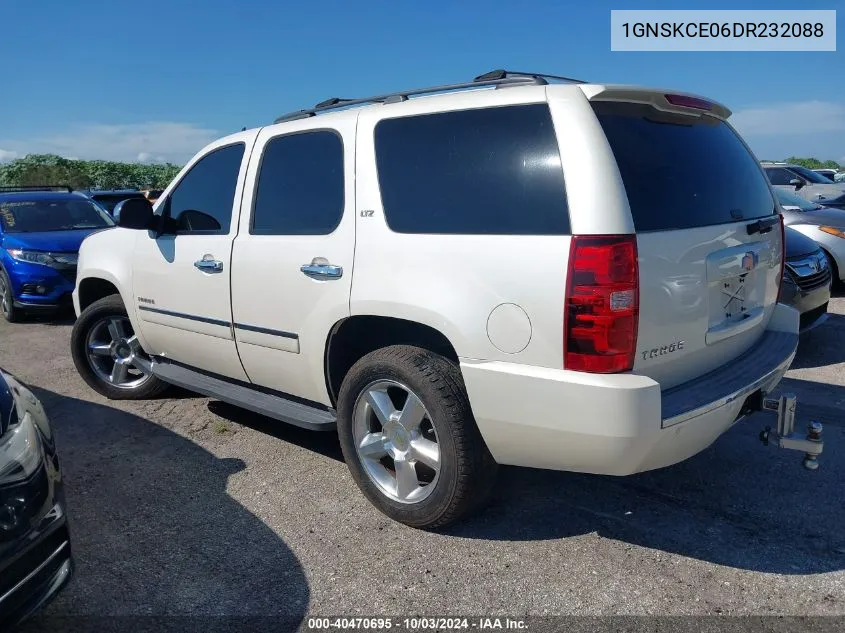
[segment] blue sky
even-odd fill
[[[651,0],[644,4],[552,1],[388,1],[296,3],[267,0],[222,1],[147,0],[143,2],[33,0],[1,3],[3,51],[0,57],[0,160],[38,151],[83,158],[184,161],[208,141],[241,128],[267,124],[280,113],[311,105],[331,96],[348,97],[434,84],[462,81],[494,68],[552,72],[600,82],[634,83],[692,91],[720,100],[735,112],[734,122],[761,159],[811,155],[845,162],[845,46],[840,35],[838,52],[684,53],[610,52],[610,12],[612,8],[670,9],[705,8],[838,9],[838,31],[843,32],[844,0],[800,3],[773,0],[740,4]]]

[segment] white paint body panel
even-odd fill
[[[355,246],[355,116],[336,119],[330,126],[320,117],[271,126],[263,129],[258,137],[247,177],[239,235],[234,242],[232,276],[232,306],[239,354],[249,378],[256,384],[326,405],[331,405],[324,374],[324,350],[329,333],[335,323],[349,316],[349,300],[353,277],[353,261]],[[331,130],[340,135],[344,147],[345,211],[338,227],[329,235],[250,235],[250,221],[263,149],[269,141],[282,135],[310,129]],[[340,279],[316,280],[305,276],[299,268],[319,256],[344,269]],[[241,324],[276,331],[275,333],[251,331],[236,326]],[[297,337],[279,336],[278,330]]]
[[[240,362],[232,330],[230,283],[232,264],[232,243],[238,232],[241,201],[247,169],[257,132],[250,131],[228,136],[211,144],[193,158],[162,196],[163,201],[194,164],[210,151],[236,143],[244,143],[244,152],[234,198],[229,233],[225,235],[166,235],[155,239],[151,232],[138,231],[133,256],[133,290],[136,312],[148,353],[168,358],[238,380],[249,380]],[[205,272],[193,264],[207,255],[223,264],[222,272]]]

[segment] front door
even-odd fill
[[[232,242],[237,234],[241,193],[251,148],[257,132],[247,132],[237,138],[228,137],[196,159],[179,181],[165,193],[156,208],[181,223],[177,235],[140,235],[136,245],[133,268],[135,308],[145,349],[150,354],[160,356],[220,375],[242,380],[248,380],[238,357],[232,325],[230,283]]]

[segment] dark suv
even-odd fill
[[[9,630],[19,622],[51,601],[71,579],[74,569],[65,505],[61,472],[55,440],[49,421],[41,404],[31,391],[0,368],[0,631]]]
[[[84,194],[96,202],[110,214],[113,215],[115,206],[120,202],[127,199],[140,198],[147,199],[145,193],[141,191],[132,189],[126,190],[91,190],[83,191]]]

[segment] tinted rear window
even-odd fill
[[[402,233],[464,234],[566,234],[570,231],[563,176],[557,142],[548,106],[531,104],[440,113],[382,120],[375,128],[375,144],[379,183],[387,223],[392,230]]]
[[[593,106],[614,153],[626,190],[636,231],[683,229],[741,221],[772,215],[775,211],[774,201],[766,180],[757,161],[733,130],[724,122],[709,116],[695,117],[662,112],[646,105],[626,103],[595,102]]]

